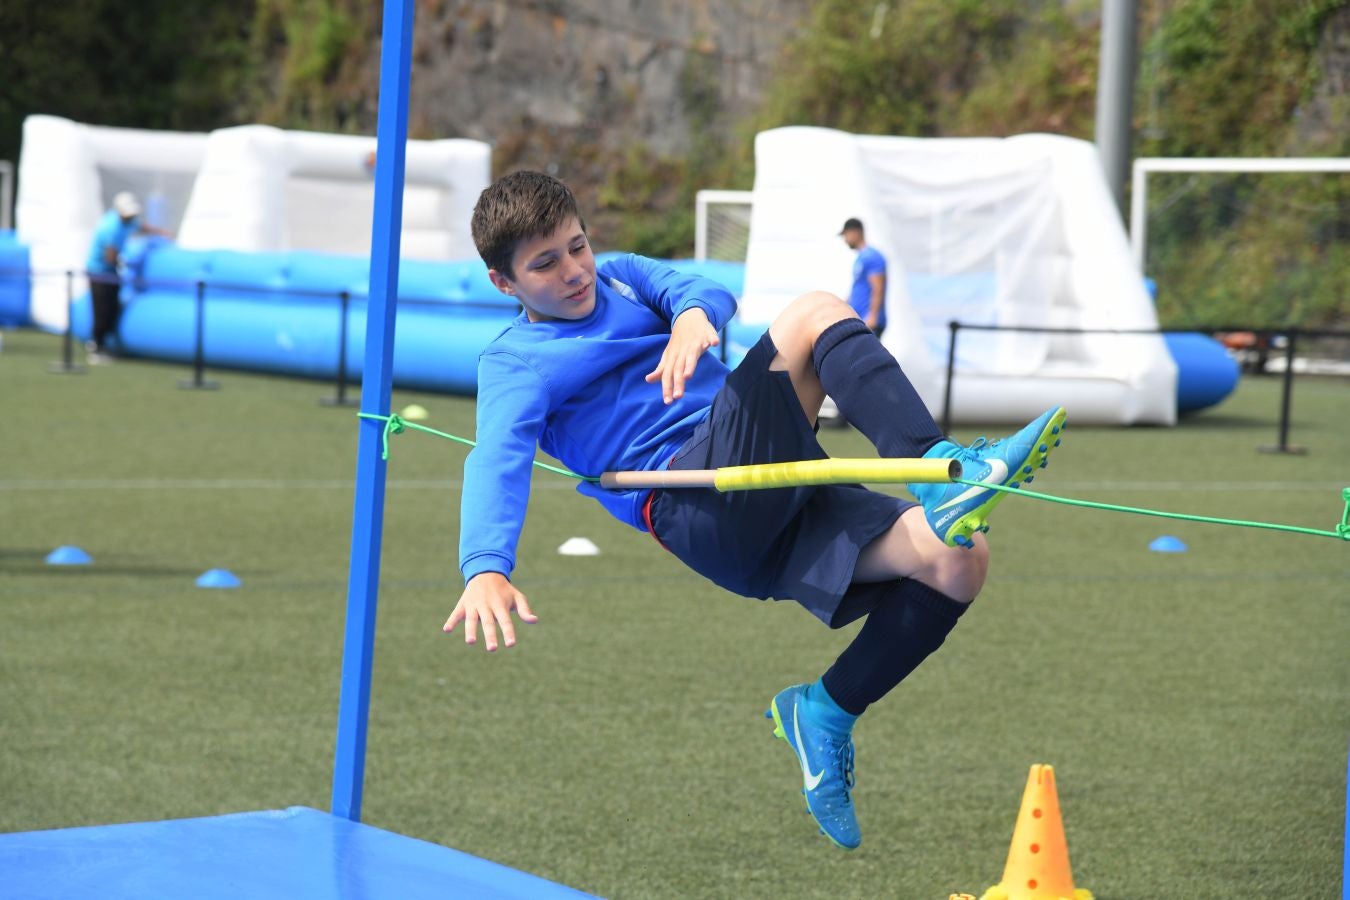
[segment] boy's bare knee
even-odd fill
[[[988,544],[977,534],[974,546],[968,549],[944,547],[929,560],[928,571],[919,579],[957,601],[967,603],[973,601],[982,588],[987,575],[989,560]]]
[[[787,342],[812,347],[819,335],[832,325],[844,319],[858,316],[851,307],[836,295],[823,291],[812,291],[796,298],[781,312],[771,327],[776,343]]]

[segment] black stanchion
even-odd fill
[[[1291,329],[1286,334],[1285,370],[1283,374],[1282,391],[1278,444],[1259,447],[1260,452],[1274,453],[1305,454],[1307,449],[1297,446],[1291,446],[1288,442],[1291,413],[1295,352],[1299,329]]]
[[[66,282],[67,306],[67,323],[63,333],[63,341],[62,360],[49,363],[49,372],[59,374],[85,374],[86,368],[75,363],[73,357],[73,284],[74,274],[73,270],[66,270],[65,274]]]
[[[949,320],[949,327],[950,331],[942,412],[941,430],[944,435],[950,435],[952,407],[952,396],[957,342],[960,323],[956,320]]]
[[[218,382],[204,380],[204,316],[206,285],[205,281],[197,281],[196,287],[195,339],[194,354],[194,377],[190,380],[184,379],[179,381],[179,387],[185,389],[216,390],[219,386]]]
[[[339,344],[335,396],[320,398],[320,404],[330,406],[349,406],[359,404],[359,399],[347,398],[347,358],[348,326],[350,295],[346,289],[340,293],[340,319],[338,337]]]

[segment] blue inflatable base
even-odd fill
[[[0,326],[20,326],[30,324],[31,288],[30,254],[27,246],[18,242],[12,230],[0,231]]]
[[[1163,336],[1178,369],[1177,400],[1178,413],[1190,413],[1214,406],[1228,397],[1237,386],[1241,367],[1221,343],[1208,335],[1197,333],[1168,333]]]
[[[204,284],[203,353],[204,365],[321,378],[336,378],[343,322],[342,293],[347,294],[345,367],[348,379],[360,381],[365,337],[368,260],[315,253],[238,253],[226,251],[186,251],[163,242],[150,242],[132,259],[133,277],[123,289],[123,309],[114,348],[126,354],[191,364],[196,351],[198,283]],[[404,388],[464,394],[475,392],[478,355],[519,314],[521,308],[494,288],[481,261],[428,262],[404,260],[400,266],[393,366],[394,384]],[[714,277],[738,295],[743,289],[743,266],[729,263],[674,261],[673,266]],[[71,321],[75,335],[85,341],[91,332],[92,312],[87,294],[75,301]]]
[[[205,284],[203,356],[207,367],[234,368],[329,379],[337,376],[344,323],[341,295],[347,294],[345,370],[350,381],[360,381],[364,346],[368,260],[309,252],[259,253],[184,250],[163,242],[147,242],[132,259],[134,277],[124,288],[119,350],[128,354],[191,364],[195,355],[197,324],[197,284]],[[393,366],[394,383],[400,387],[461,394],[475,393],[478,354],[519,314],[521,308],[494,288],[481,261],[429,262],[404,260],[400,266]],[[1240,367],[1220,343],[1200,333],[1165,334],[1165,342],[1178,368],[1177,411],[1192,413],[1223,401],[1237,385]],[[670,265],[715,279],[739,297],[744,291],[744,264],[679,260]],[[764,329],[733,322],[728,331],[727,355],[733,365]],[[75,301],[72,330],[83,340],[90,334],[91,315],[88,295]]]
[[[591,895],[449,848],[386,831],[304,807],[201,818],[0,834],[0,870],[4,879],[3,896],[71,900],[151,900],[177,898],[200,900],[356,900],[397,897],[401,900],[440,900],[449,896],[493,900],[577,900]]]

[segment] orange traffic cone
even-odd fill
[[[1092,894],[1084,889],[1074,889],[1066,840],[1051,766],[1038,764],[1031,766],[1001,883],[987,890],[980,900],[1092,900]]]

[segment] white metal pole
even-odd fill
[[[13,227],[12,214],[13,210],[14,174],[14,168],[12,162],[0,160],[0,230],[8,230]]]
[[[1125,180],[1128,172],[1131,153],[1137,10],[1135,0],[1103,0],[1102,7],[1098,85],[1096,98],[1095,141],[1108,184],[1119,211],[1123,211]]]

